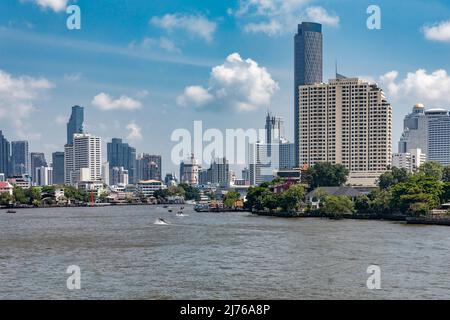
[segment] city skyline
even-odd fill
[[[448,108],[450,104],[447,96],[441,94],[448,87],[450,62],[443,59],[449,45],[445,33],[445,24],[436,25],[449,19],[450,10],[444,1],[416,2],[409,4],[410,12],[400,15],[399,4],[380,1],[379,5],[382,11],[382,30],[368,30],[366,25],[368,3],[321,1],[302,2],[286,1],[289,11],[278,1],[269,1],[278,15],[271,15],[270,10],[258,1],[249,6],[247,1],[235,1],[207,6],[194,2],[175,2],[162,5],[137,1],[127,4],[107,4],[114,10],[102,15],[105,4],[100,2],[76,1],[82,11],[82,30],[70,31],[65,28],[66,13],[57,7],[41,7],[33,1],[8,1],[0,4],[0,25],[0,37],[5,44],[0,56],[3,62],[0,67],[2,83],[9,83],[11,90],[31,93],[20,99],[0,89],[0,95],[9,105],[0,104],[0,117],[3,133],[11,141],[29,139],[31,151],[43,151],[49,160],[52,152],[61,151],[65,142],[64,129],[68,114],[67,109],[73,105],[84,106],[86,114],[86,131],[109,141],[114,137],[122,137],[139,151],[161,154],[164,159],[170,159],[171,143],[157,143],[170,140],[170,133],[177,128],[192,129],[192,121],[200,119],[210,128],[260,128],[262,115],[267,109],[286,119],[287,138],[294,142],[293,113],[293,39],[298,23],[314,20],[323,24],[324,46],[324,81],[333,77],[336,59],[340,73],[378,81],[393,105],[394,123],[399,123],[414,103],[422,102],[430,108]],[[217,93],[222,89],[232,90],[221,82],[220,73],[211,70],[235,70],[251,76],[248,71],[253,65],[257,71],[256,75],[266,80],[256,90],[269,93],[258,100],[251,99],[246,91],[240,91],[226,99],[217,99]],[[164,160],[163,172],[177,172],[176,165]],[[401,134],[401,126],[394,126],[393,143],[397,143]],[[21,108],[15,114],[7,111],[12,107]],[[132,13],[135,18],[132,23],[125,18]],[[25,42],[32,50],[21,50]],[[182,27],[188,23],[198,28]],[[34,58],[29,60],[29,52],[33,52]]]

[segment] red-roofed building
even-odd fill
[[[0,182],[0,194],[5,193],[10,193],[8,194],[13,195],[13,186],[8,182]]]

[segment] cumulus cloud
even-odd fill
[[[199,14],[195,15],[191,15],[179,13],[174,13],[172,14],[167,14],[161,17],[155,16],[150,19],[150,23],[169,32],[176,30],[181,30],[187,32],[192,35],[200,38],[210,43],[213,40],[217,25],[215,22],[210,20],[204,16]]]
[[[139,126],[134,122],[130,122],[126,127],[126,128],[129,132],[127,138],[127,139],[131,141],[142,140],[143,136],[142,135],[140,126]]]
[[[338,15],[328,13],[323,7],[308,7],[306,10],[306,14],[309,19],[309,20],[326,25],[333,26],[338,26],[340,21],[340,19]]]
[[[340,17],[333,13],[329,13],[324,7],[314,6],[306,7],[310,0],[240,0],[237,9],[228,9],[228,13],[233,15],[244,23],[244,31],[251,33],[264,33],[270,36],[274,36],[286,33],[293,33],[299,21],[306,20],[316,22],[335,27],[339,25]]]
[[[450,20],[446,21],[444,21],[437,24],[425,26],[421,29],[427,39],[430,40],[444,42],[450,42]]]
[[[169,39],[165,37],[155,38],[151,38],[147,37],[142,40],[143,41],[138,42],[134,41],[128,46],[132,49],[151,50],[159,50],[161,49],[167,52],[174,53],[181,53],[181,50],[176,46],[174,42]]]
[[[35,103],[44,96],[46,92],[55,86],[50,81],[44,78],[35,78],[28,76],[15,77],[8,73],[0,69],[0,119],[6,119],[13,125],[16,130],[16,135],[21,139],[27,138],[31,140],[40,138],[40,134],[28,132],[29,126],[25,120],[30,116],[32,112],[36,110]]]
[[[185,88],[184,93],[177,98],[178,105],[183,106],[193,105],[194,107],[206,109],[230,108],[236,111],[250,111],[262,107],[269,107],[272,96],[278,89],[278,85],[272,78],[270,74],[264,67],[260,67],[256,62],[251,59],[243,60],[238,53],[233,53],[227,57],[224,63],[212,69],[209,81],[209,87],[205,88],[201,86],[189,86]]]
[[[30,1],[34,2],[36,4],[45,9],[50,9],[56,12],[62,11],[66,9],[68,1],[69,0],[21,0],[21,2]]]
[[[208,90],[200,86],[189,86],[185,88],[184,93],[177,98],[177,104],[181,106],[187,106],[191,105],[202,106],[214,99],[213,95],[208,92]]]
[[[115,99],[108,94],[103,92],[95,96],[92,101],[91,104],[96,107],[104,111],[117,110],[133,110],[141,108],[142,106],[141,102],[124,95],[123,95],[117,99]]]
[[[446,70],[440,69],[429,74],[425,69],[419,69],[414,72],[409,72],[404,79],[399,79],[399,73],[396,71],[391,71],[380,77],[380,82],[392,99],[403,99],[414,103],[420,101],[434,105],[439,104],[450,105],[450,74],[448,74]]]

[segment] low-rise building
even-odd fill
[[[163,183],[162,181],[154,180],[149,180],[145,181],[139,181],[136,187],[136,191],[140,194],[144,195],[145,197],[149,197],[153,196],[154,192],[158,190],[166,189],[166,187]]]
[[[13,193],[13,186],[8,182],[0,182],[0,194],[7,193],[11,195],[12,197]]]
[[[422,164],[426,162],[427,156],[423,153],[421,149],[412,149],[405,153],[397,153],[393,154],[392,165],[394,167],[407,169],[410,172],[415,172]]]

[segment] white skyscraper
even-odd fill
[[[74,134],[73,145],[66,145],[65,152],[65,167],[66,175],[65,179],[67,184],[73,184],[76,182],[89,180],[90,181],[101,181],[102,177],[102,157],[101,138],[88,134]],[[82,170],[87,169],[89,170]]]
[[[53,169],[52,167],[48,167],[40,166],[42,167],[37,167],[35,170],[35,184],[38,186],[48,186],[53,185]]]
[[[350,171],[348,181],[352,185],[374,186],[378,177],[390,167],[392,159],[392,109],[386,99],[383,91],[375,84],[371,84],[356,78],[346,78],[340,75],[338,79],[330,80],[329,84],[319,83],[299,87],[299,106],[298,130],[297,134],[300,145],[299,155],[300,165],[313,165],[319,162],[329,162],[343,165]]]

